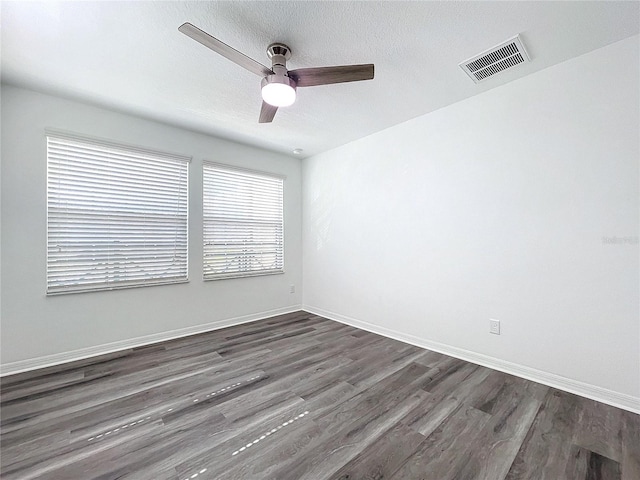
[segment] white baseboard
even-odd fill
[[[303,305],[302,309],[307,312],[390,338],[480,365],[575,394],[636,413],[640,415],[640,398],[614,391],[533,368],[510,362],[482,354],[418,337],[376,325],[309,305]]]
[[[248,323],[284,314],[296,312],[301,310],[301,304],[232,318],[200,325],[173,330],[95,346],[72,351],[13,362],[0,365],[0,376],[4,376],[57,365],[124,350],[197,334],[237,325]]]

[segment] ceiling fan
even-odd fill
[[[287,70],[285,62],[291,58],[291,50],[288,46],[281,43],[272,43],[267,49],[267,54],[273,63],[271,69],[265,66],[236,50],[191,24],[186,22],[178,28],[179,31],[249,71],[262,77],[262,96],[263,100],[258,123],[268,123],[272,121],[279,107],[284,107],[292,105],[296,98],[296,88],[374,79],[374,64],[368,64],[305,68],[293,70]]]

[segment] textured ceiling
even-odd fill
[[[2,41],[2,78],[5,82],[76,98],[203,132],[290,154],[293,148],[302,148],[306,156],[327,150],[458,101],[523,76],[638,33],[639,2],[453,2],[282,2],[278,1],[256,2],[120,2],[1,2]],[[287,43],[294,53],[287,67],[293,68],[358,63],[376,63],[375,79],[371,81],[298,89],[298,101],[291,107],[280,109],[272,124],[257,124],[260,105],[260,79],[178,32],[177,27],[187,20],[267,66],[266,46],[275,41]],[[458,63],[520,32],[532,60],[476,86],[458,67]]]

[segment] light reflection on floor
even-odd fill
[[[123,431],[128,428],[133,427],[151,419],[150,415],[145,417],[138,417],[139,419],[132,422],[121,425],[105,432],[100,433],[87,439],[88,443],[97,440],[101,440],[112,434]],[[262,375],[256,375],[246,380],[240,381],[210,393],[202,397],[193,399],[191,403],[198,403],[199,401],[207,399],[228,391],[245,383],[247,383],[260,378]],[[174,408],[168,408],[157,415],[159,419],[165,414],[174,410]]]
[[[193,474],[185,479],[186,480],[194,479],[195,478],[199,476],[199,474],[202,474],[206,472],[207,470],[208,469],[204,468],[200,470],[200,471]]]
[[[261,441],[265,440],[270,435],[274,434],[283,428],[287,426],[309,414],[309,411],[306,411],[292,418],[272,429],[266,432],[251,442],[235,451],[230,455],[235,456]],[[206,472],[208,468],[203,468],[198,472],[194,473],[189,476],[184,477],[184,480],[189,480],[193,479]]]
[[[232,453],[232,456],[234,456],[259,442],[272,434],[276,433],[279,430],[286,426],[291,424],[298,419],[303,417],[309,413],[309,411],[305,411],[305,412],[287,421],[273,429],[265,433],[256,439]]]

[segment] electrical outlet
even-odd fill
[[[492,334],[500,335],[500,320],[490,319],[490,327],[489,332]]]
[[[295,293],[295,285],[290,285],[290,293]]]

